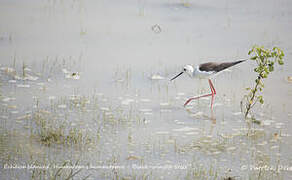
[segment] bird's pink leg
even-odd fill
[[[185,107],[190,101],[204,97],[211,96],[213,95],[211,94],[213,93],[204,95],[191,98],[186,101],[184,105]]]
[[[212,93],[211,96],[212,94],[211,105],[211,109],[213,109],[214,96],[216,95],[216,91],[210,79],[208,79],[210,87]]]
[[[216,91],[210,79],[208,79],[211,91],[211,93],[209,94],[199,96],[188,99],[185,103],[184,106],[186,106],[190,101],[204,97],[212,96],[211,104],[211,108],[213,108],[214,95],[216,95]]]
[[[208,79],[210,87],[211,87],[212,90],[213,88],[214,95],[216,95],[216,91],[210,79]]]

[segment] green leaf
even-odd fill
[[[256,48],[257,54],[261,55],[261,49],[258,47]]]
[[[263,97],[261,96],[258,97],[260,103],[263,104],[264,102]]]
[[[246,90],[248,90],[246,97],[246,105],[241,107],[245,107],[245,117],[247,117],[247,114],[251,114],[249,112],[253,105],[254,104],[258,102],[262,104],[264,103],[263,97],[261,96],[257,96],[257,91],[263,91],[264,86],[263,81],[263,79],[268,77],[269,73],[273,72],[275,63],[279,63],[277,64],[282,65],[284,64],[283,57],[284,59],[284,53],[281,49],[277,47],[273,47],[272,49],[266,49],[262,46],[260,46],[254,45],[250,51],[249,49],[248,55],[250,55],[250,60],[255,60],[256,62],[256,66],[254,70],[257,74],[258,78],[255,81],[256,85],[255,88],[249,89],[251,88],[246,88]],[[258,101],[254,101],[254,96],[257,100]]]

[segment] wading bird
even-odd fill
[[[171,81],[175,79],[184,73],[186,73],[192,78],[208,79],[209,84],[211,91],[211,93],[209,94],[193,97],[187,100],[184,105],[185,106],[191,101],[203,97],[212,96],[211,101],[211,109],[213,108],[214,96],[216,95],[216,91],[210,78],[213,76],[226,69],[242,62],[246,61],[248,59],[243,59],[245,60],[240,60],[232,62],[221,62],[223,63],[212,62],[204,63],[197,66],[188,65],[184,66],[182,72],[181,72],[177,75],[171,79]]]

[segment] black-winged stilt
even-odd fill
[[[182,72],[181,72],[177,75],[171,79],[171,81],[175,79],[184,73],[186,73],[192,78],[208,79],[209,84],[211,91],[211,93],[209,94],[193,97],[187,100],[184,105],[185,106],[191,101],[203,97],[212,96],[211,103],[211,108],[213,108],[214,95],[215,96],[216,95],[216,91],[212,82],[210,78],[213,76],[226,69],[242,62],[246,61],[248,59],[243,59],[245,60],[240,60],[232,62],[224,62],[220,63],[216,62],[210,62],[201,64],[197,66],[188,65],[184,66]]]

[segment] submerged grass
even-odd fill
[[[239,132],[221,135],[220,127],[229,128],[220,124],[221,119],[217,116],[217,123],[212,124],[218,131],[208,136],[206,132],[205,122],[207,118],[197,112],[193,118],[180,119],[184,116],[180,107],[174,107],[179,100],[169,99],[170,89],[167,84],[165,86],[151,81],[155,92],[151,88],[151,93],[158,93],[159,102],[153,102],[155,98],[140,102],[142,90],[135,90],[135,94],[131,94],[128,90],[132,88],[133,82],[131,69],[122,70],[118,69],[113,77],[116,88],[122,87],[125,91],[118,97],[109,98],[102,94],[84,95],[78,95],[78,90],[73,89],[74,95],[57,96],[49,96],[49,102],[44,102],[44,98],[35,96],[35,103],[32,109],[28,109],[30,112],[18,119],[9,112],[8,105],[0,108],[1,112],[11,119],[12,124],[15,119],[29,128],[26,133],[30,134],[16,145],[11,144],[11,133],[0,133],[0,150],[1,160],[8,162],[20,162],[24,159],[31,164],[40,165],[48,163],[53,164],[61,162],[60,166],[47,170],[33,169],[29,175],[29,179],[84,179],[92,177],[80,169],[64,168],[68,166],[79,165],[79,161],[65,160],[69,151],[73,157],[77,151],[84,156],[83,158],[94,164],[122,165],[124,163],[131,166],[134,162],[140,165],[175,163],[182,163],[190,164],[187,169],[178,171],[143,169],[145,170],[121,169],[99,170],[94,172],[94,178],[99,177],[106,179],[157,179],[161,178],[186,179],[235,179],[239,178],[248,179],[280,179],[283,175],[277,172],[255,171],[238,172],[238,167],[230,171],[222,159],[225,158],[231,162],[236,159],[240,163],[254,162],[256,166],[269,166],[275,162],[274,152],[266,150],[269,144],[280,147],[275,137],[269,137],[264,128],[254,128],[262,124],[251,123],[248,128],[243,128],[246,126],[245,122],[237,127]],[[38,73],[46,77],[58,79],[60,75],[64,76],[64,68],[71,69],[65,65],[54,69],[61,64],[58,60],[54,61],[47,60],[44,64],[43,72]],[[167,124],[176,117],[185,127],[195,127],[199,129],[185,132],[173,132],[164,128],[180,128],[182,124],[168,127],[156,127],[155,121],[161,121]],[[229,124],[228,114],[229,108],[224,113],[223,121]],[[50,157],[59,150],[63,152],[55,157],[61,157],[61,161]],[[28,153],[26,147],[36,146],[36,151],[33,147]],[[206,104],[200,103],[200,108],[205,108]],[[155,103],[148,106],[144,106],[148,102]],[[179,98],[184,98],[186,94],[182,93]],[[151,123],[144,123],[146,117]],[[27,65],[23,65],[24,73]],[[218,160],[214,164],[212,159]],[[20,128],[15,131],[24,130]],[[130,93],[125,95],[124,92]],[[46,96],[46,92],[42,92]]]
[[[80,176],[81,171],[85,169],[84,168],[83,166],[79,164],[79,161],[76,161],[74,164],[71,160],[67,160],[62,163],[63,164],[58,165],[56,164],[50,165],[48,169],[44,169],[46,170],[36,168],[32,170],[31,175],[31,179],[42,179],[57,180],[61,179],[68,180],[72,180],[77,178],[80,179],[84,180],[88,179],[91,175],[91,174],[83,176]],[[37,166],[43,166],[43,163],[37,161],[32,165]]]
[[[51,113],[47,111],[39,111],[34,113],[32,119],[35,124],[37,128],[33,127],[31,127],[33,132],[38,136],[35,137],[39,138],[40,142],[44,144],[49,146],[55,143],[55,144],[70,145],[78,145],[76,144],[85,145],[85,146],[91,143],[92,142],[92,138],[87,134],[79,130],[75,127],[68,127],[67,128],[66,123],[58,122],[58,117],[55,116]]]

